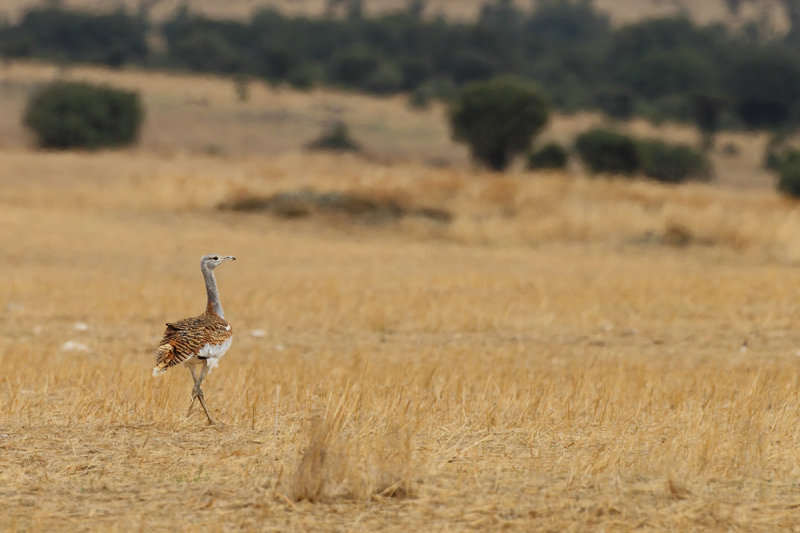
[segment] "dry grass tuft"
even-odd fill
[[[347,389],[336,403],[330,396],[324,415],[314,415],[309,425],[309,438],[298,467],[294,485],[288,489],[295,500],[328,501],[339,499],[361,499],[375,495],[383,497],[411,497],[413,493],[413,445],[412,432],[406,427],[402,427],[398,420],[407,420],[408,413],[389,412],[365,419],[361,406],[363,398]]]

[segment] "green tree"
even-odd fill
[[[450,122],[454,139],[468,144],[473,157],[494,170],[501,171],[507,167],[513,157],[529,148],[534,138],[548,122],[549,105],[542,91],[534,84],[522,78],[504,76],[481,82],[475,82],[464,87],[460,92],[450,112]]]
[[[147,28],[137,16],[130,15],[123,10],[98,14],[87,12],[66,10],[60,7],[45,7],[28,10],[16,26],[0,29],[0,47],[5,55],[14,56],[33,55],[51,60],[67,60],[107,64],[116,67],[128,62],[146,60],[149,51],[146,39]]]
[[[30,99],[23,121],[24,125],[36,133],[39,146],[46,148],[68,149],[73,147],[95,149],[107,146],[118,146],[132,143],[137,139],[143,116],[142,109],[138,93],[77,82],[57,82],[46,87]]]

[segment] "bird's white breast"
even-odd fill
[[[222,343],[218,344],[206,343],[201,349],[198,354],[198,357],[202,359],[206,359],[209,371],[218,365],[219,359],[225,354],[232,344],[233,337],[231,336]]]

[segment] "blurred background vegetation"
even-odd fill
[[[183,5],[158,20],[151,16],[152,2],[141,1],[137,10],[120,7],[110,12],[76,11],[52,0],[0,25],[0,54],[7,59],[32,58],[61,63],[82,62],[118,68],[128,65],[219,74],[233,78],[240,99],[246,100],[251,79],[307,90],[323,86],[379,95],[407,94],[412,107],[424,109],[436,100],[456,109],[463,109],[464,99],[480,83],[511,75],[531,85],[525,89],[541,95],[542,106],[532,124],[518,129],[528,136],[521,141],[504,133],[508,149],[494,147],[491,155],[480,152],[487,141],[464,133],[465,118],[451,112],[453,137],[466,141],[476,159],[499,171],[507,166],[507,159],[527,148],[532,168],[565,165],[552,146],[547,164],[534,157],[533,137],[551,108],[561,114],[592,109],[605,115],[613,127],[606,132],[589,132],[577,150],[590,170],[640,172],[664,181],[679,181],[688,176],[707,176],[710,170],[702,155],[714,146],[716,133],[723,130],[768,130],[776,134],[766,158],[778,173],[795,158],[787,143],[800,118],[800,0],[781,0],[787,29],[776,33],[764,18],[699,25],[685,13],[617,25],[590,0],[538,0],[525,10],[510,0],[487,0],[474,20],[457,20],[430,13],[425,0],[409,0],[401,10],[368,14],[361,0],[327,0],[327,9],[316,15],[294,15],[274,9],[259,9],[246,18],[214,19]],[[657,124],[666,120],[692,124],[702,132],[702,146],[672,146],[614,138],[613,124],[636,116]],[[759,4],[754,0],[726,0],[730,19],[735,21],[745,7]],[[598,149],[586,143],[604,142],[605,162],[598,163]],[[486,99],[505,101],[496,90]],[[620,151],[609,159],[607,151]]]
[[[712,133],[716,127],[781,127],[797,122],[800,96],[800,57],[797,53],[799,27],[779,37],[760,30],[756,22],[734,29],[723,23],[700,27],[686,16],[646,20],[616,28],[589,0],[540,0],[532,10],[522,10],[509,0],[491,0],[484,5],[477,20],[468,22],[425,17],[425,1],[412,0],[404,10],[366,17],[359,1],[348,0],[344,9],[316,17],[290,16],[269,8],[257,11],[247,20],[220,20],[193,13],[186,4],[165,21],[152,23],[145,8],[132,12],[121,9],[108,13],[78,12],[56,6],[32,8],[15,23],[6,23],[0,30],[0,50],[4,57],[99,63],[115,67],[131,64],[255,77],[303,88],[326,84],[380,94],[414,91],[419,102],[423,95],[449,99],[458,86],[506,73],[531,78],[544,87],[559,110],[599,109],[618,119],[638,114],[655,120],[668,118],[696,122]],[[741,3],[729,1],[732,11]]]

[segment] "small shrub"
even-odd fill
[[[328,128],[316,139],[308,144],[307,148],[315,150],[348,151],[357,152],[361,150],[360,145],[352,137],[347,126],[344,122],[337,121]]]
[[[800,197],[800,152],[793,151],[788,154],[780,166],[778,185],[779,191],[794,197]]]
[[[594,129],[580,135],[576,140],[575,147],[581,158],[591,172],[596,173],[606,173],[632,175],[640,168],[640,158],[635,141],[630,137],[612,130],[600,129]]]
[[[763,165],[766,169],[779,173],[785,162],[791,162],[800,159],[800,152],[788,145],[788,142],[791,130],[782,130],[772,135],[766,146]]]
[[[564,147],[556,143],[549,143],[530,154],[527,165],[529,169],[565,169],[568,159],[568,152]]]
[[[678,144],[669,144],[659,140],[645,140],[638,143],[639,157],[643,173],[647,176],[663,182],[678,183],[690,178],[700,178],[707,177],[709,172],[709,163],[702,153],[688,145]]]
[[[787,147],[769,147],[765,156],[765,167],[770,170],[777,172],[779,177],[777,185],[779,191],[796,197],[800,197],[800,150]]]
[[[36,133],[39,147],[65,149],[74,147],[94,149],[107,146],[117,146],[131,144],[137,139],[143,115],[140,99],[138,93],[77,82],[57,82],[46,87],[30,99],[22,123]]]

